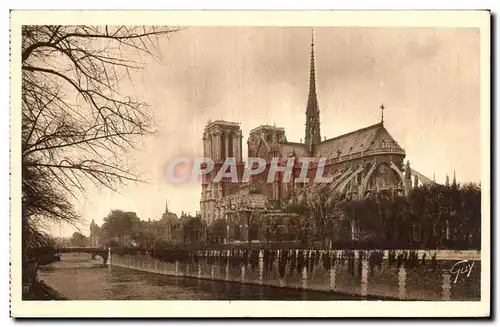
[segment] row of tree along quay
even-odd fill
[[[282,210],[291,215],[274,219],[260,220],[254,216],[246,225],[256,224],[259,230],[260,242],[257,246],[248,239],[248,244],[231,243],[230,247],[259,246],[274,248],[374,249],[479,249],[481,245],[481,186],[476,184],[456,185],[435,185],[414,188],[407,197],[389,196],[379,193],[363,200],[349,200],[325,187],[321,187],[302,195],[291,199],[282,205]],[[225,240],[228,226],[232,223],[222,219],[214,221],[209,228],[212,234],[213,247],[218,246]]]

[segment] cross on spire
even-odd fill
[[[383,104],[380,106],[381,112],[381,122],[383,125],[384,119],[384,114],[385,106]]]

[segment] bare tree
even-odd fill
[[[295,236],[295,240],[301,244],[309,247],[309,246],[313,245],[315,228],[316,224],[315,218],[312,213],[311,209],[306,200],[302,198],[298,199],[294,199],[285,208],[286,212],[291,213],[288,223],[288,233]]]
[[[306,202],[316,222],[316,233],[323,242],[325,247],[327,246],[329,240],[333,240],[334,225],[342,219],[343,215],[342,206],[344,199],[343,195],[327,186],[322,185],[315,188],[310,192],[307,193]]]
[[[143,56],[158,58],[160,37],[177,30],[168,27],[116,26],[23,26],[22,33],[22,152],[23,240],[30,230],[37,230],[49,221],[74,223],[79,219],[71,204],[71,196],[77,198],[86,188],[85,184],[89,181],[98,187],[102,186],[115,190],[117,184],[129,181],[140,181],[139,177],[123,159],[122,155],[135,146],[139,137],[153,132],[153,114],[147,104],[126,94],[121,94],[119,87],[123,80],[131,77],[131,71],[144,67]]]

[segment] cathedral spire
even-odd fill
[[[166,199],[165,208],[165,213],[169,213],[168,204],[168,199]]]
[[[306,115],[306,125],[305,142],[308,149],[311,154],[314,154],[317,145],[321,143],[319,111],[318,104],[316,89],[316,84],[314,45],[314,31],[312,31],[311,50],[310,65],[309,88],[309,92],[307,104]]]
[[[314,113],[315,113],[320,110],[318,108],[316,89],[315,70],[315,66],[314,43],[314,31],[312,32],[311,45],[310,65],[309,88],[309,92],[307,108],[307,112]]]

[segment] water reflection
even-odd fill
[[[40,278],[70,299],[77,300],[225,300],[353,300],[357,298],[318,292],[306,292],[298,290],[286,289],[256,285],[248,285],[170,276],[149,273],[118,267],[111,267],[103,265],[99,260],[91,260],[89,255],[69,254],[62,256],[61,262],[42,267],[39,273]]]

